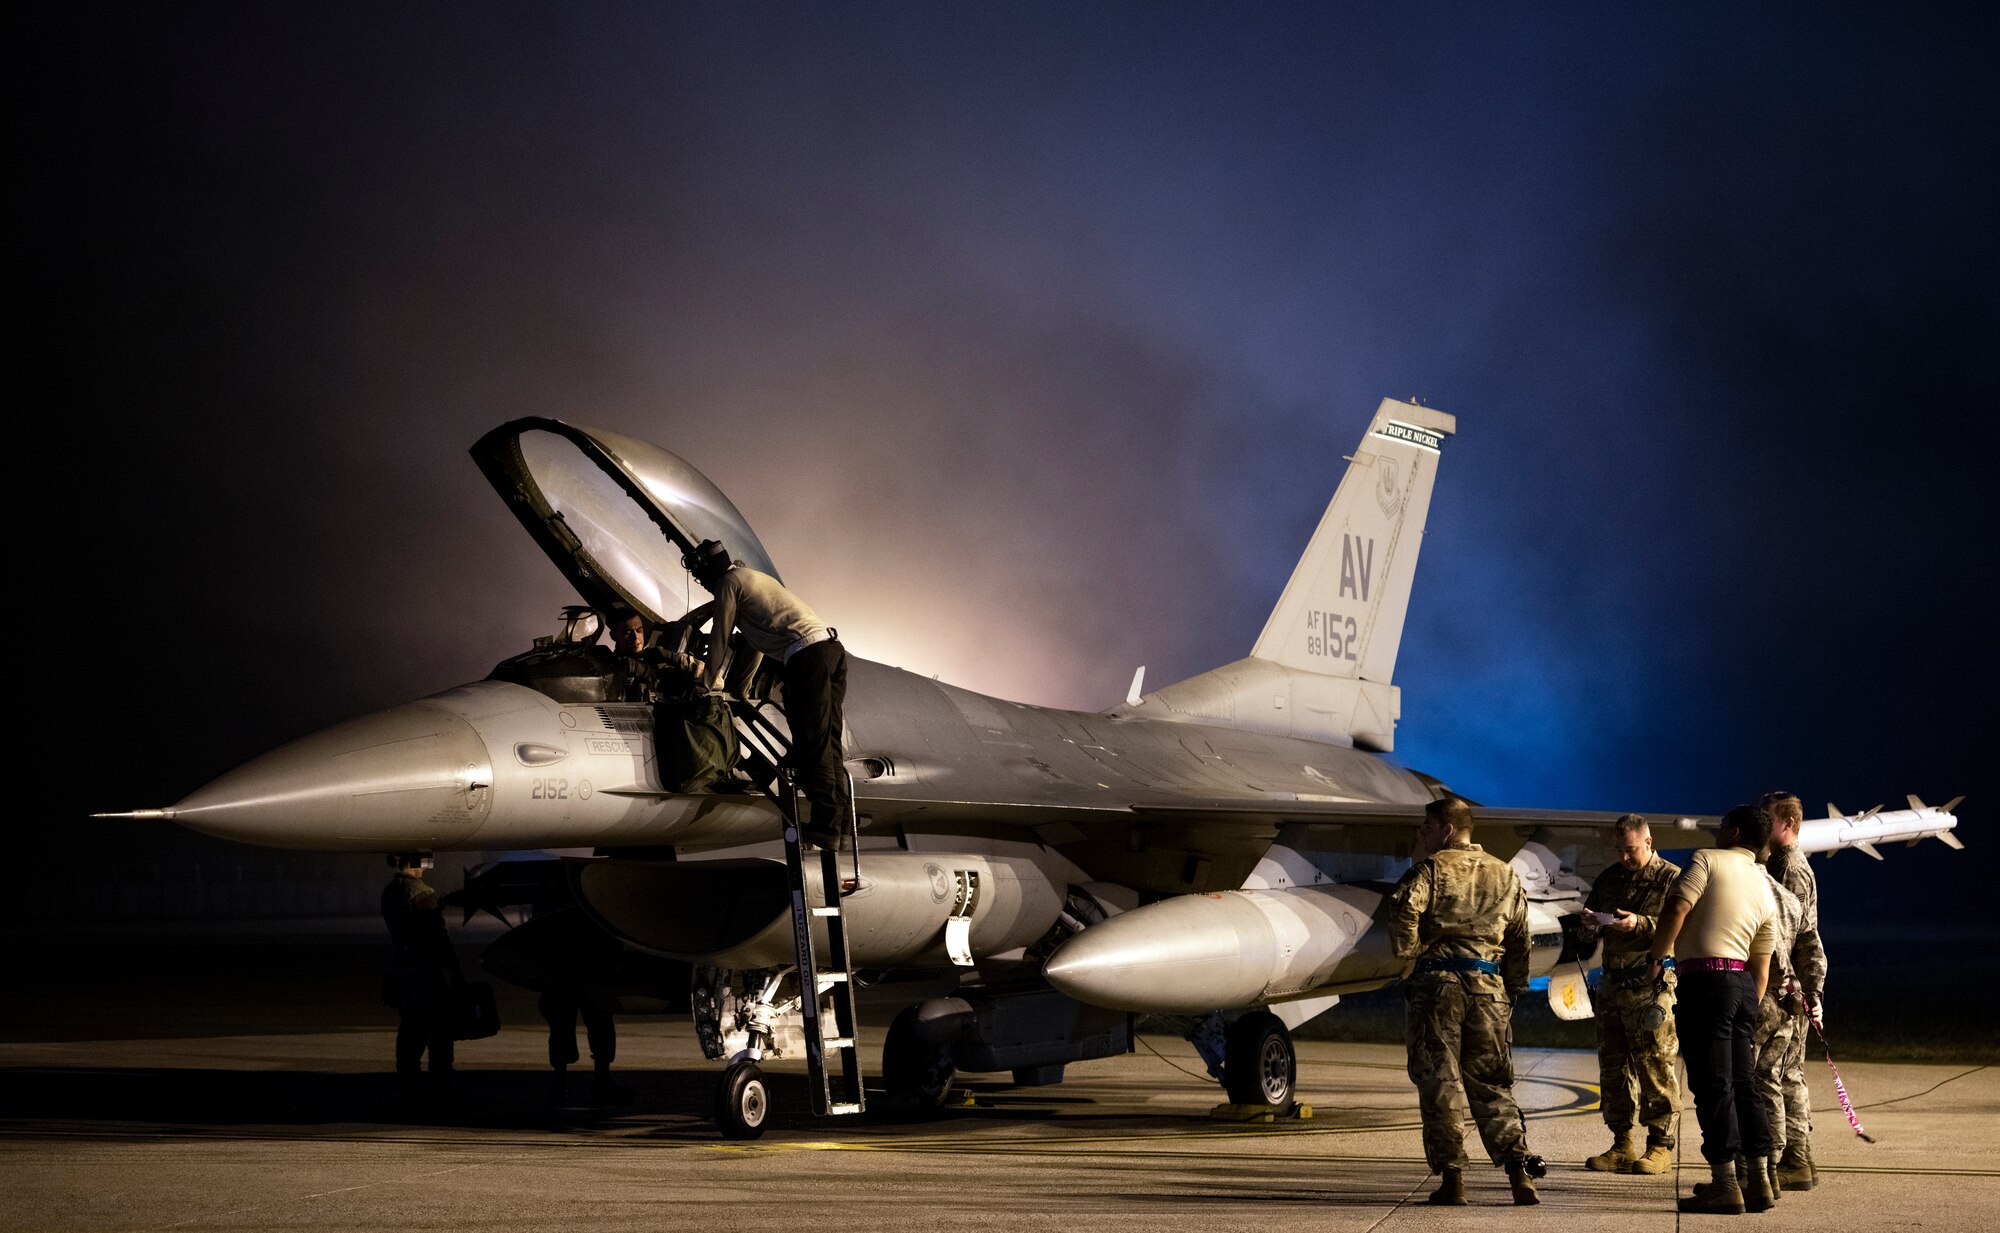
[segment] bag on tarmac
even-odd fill
[[[455,1041],[480,1039],[496,1035],[500,1027],[492,986],[488,981],[454,982],[446,986],[444,993],[444,1014],[450,1036]]]
[[[726,699],[718,694],[698,694],[684,699],[662,702],[657,709],[655,720],[656,745],[663,782],[673,792],[696,792],[708,790],[715,782],[729,779],[737,759],[736,727]]]

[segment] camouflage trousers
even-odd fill
[[[1405,983],[1408,1074],[1418,1089],[1426,1157],[1432,1169],[1465,1168],[1464,1125],[1469,1109],[1490,1160],[1496,1164],[1520,1160],[1528,1154],[1525,1123],[1512,1095],[1511,1004],[1503,998],[1468,992],[1458,979],[1448,976],[1430,979],[1419,978]]]
[[[1771,1130],[1773,1155],[1783,1153],[1790,1143],[1809,1144],[1811,1130],[1810,1097],[1804,1078],[1804,1057],[1811,1024],[1805,1012],[1789,1010],[1778,998],[1767,996],[1761,1004],[1759,1025],[1755,1037],[1756,1052],[1755,1079],[1759,1099],[1764,1103]]]
[[[1660,996],[1668,1015],[1660,1028],[1648,1030],[1640,1024],[1640,1016],[1656,1004],[1650,989],[1627,990],[1604,987],[1598,991],[1594,1009],[1597,1027],[1602,1115],[1608,1127],[1619,1136],[1642,1124],[1647,1131],[1647,1146],[1676,1147],[1674,1131],[1680,1085],[1677,1067],[1679,1045],[1672,1010],[1672,991]]]

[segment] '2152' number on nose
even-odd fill
[[[531,781],[530,800],[567,800],[569,792],[567,779],[538,778]]]

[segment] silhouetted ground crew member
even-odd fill
[[[406,1099],[420,1095],[423,1057],[428,1050],[433,1094],[441,1098],[453,1095],[453,1039],[445,1010],[447,985],[462,978],[436,891],[423,880],[424,857],[407,855],[388,858],[396,870],[381,896],[380,907],[391,941],[390,967],[384,990],[400,1014],[394,1055],[402,1094]]]
[[[1665,956],[1677,954],[1678,990],[1677,1029],[1713,1181],[1679,1203],[1682,1211],[1733,1214],[1770,1208],[1768,1120],[1755,1088],[1755,1031],[1777,939],[1777,901],[1760,860],[1770,837],[1770,815],[1758,806],[1739,806],[1726,813],[1716,834],[1717,847],[1695,852],[1670,894],[1651,949],[1656,974]],[[1736,1157],[1745,1156],[1746,1178],[1739,1186]]]
[[[579,1015],[584,1021],[593,1068],[591,1101],[600,1105],[627,1099],[632,1093],[614,1080],[610,1071],[616,1056],[616,1032],[613,1001],[609,996],[579,987],[565,987],[544,992],[538,1000],[538,1011],[549,1027],[548,1056],[554,1073],[549,1093],[550,1104],[561,1104],[567,1097],[567,1067],[579,1060],[575,1029]]]
[[[1464,1205],[1463,1123],[1469,1107],[1490,1161],[1506,1167],[1516,1205],[1540,1202],[1528,1169],[1529,1153],[1524,1120],[1512,1096],[1511,1015],[1513,1002],[1527,987],[1530,942],[1525,893],[1514,870],[1471,842],[1472,810],[1462,799],[1450,797],[1430,802],[1417,829],[1420,857],[1396,888],[1392,941],[1397,957],[1416,960],[1405,983],[1408,1072],[1419,1091],[1426,1157],[1441,1184],[1426,1202],[1435,1205]]]
[[[849,792],[841,740],[847,657],[834,632],[805,604],[772,577],[733,561],[719,541],[705,541],[683,561],[694,577],[715,596],[715,610],[706,662],[705,686],[713,692],[722,689],[731,628],[740,629],[750,647],[783,664],[783,707],[791,735],[791,749],[786,758],[812,808],[805,827],[820,844],[832,842],[849,811]]]
[[[1811,1190],[1819,1180],[1811,1151],[1811,1103],[1805,1075],[1805,1055],[1814,1018],[1824,1021],[1823,996],[1828,964],[1819,923],[1816,877],[1798,843],[1804,813],[1798,797],[1790,792],[1771,792],[1759,801],[1773,814],[1772,851],[1766,865],[1774,877],[1800,900],[1803,916],[1793,954],[1794,996],[1787,1005],[1791,1021],[1777,1072],[1781,1083],[1783,1115],[1771,1128],[1774,1151],[1780,1152],[1776,1174],[1785,1190]]]
[[[1678,1044],[1672,1016],[1675,975],[1667,971],[1660,989],[1650,973],[1650,946],[1669,891],[1681,868],[1656,855],[1645,818],[1629,813],[1613,824],[1619,859],[1595,879],[1585,909],[1617,918],[1601,927],[1586,918],[1586,931],[1603,933],[1602,978],[1595,1000],[1603,1117],[1615,1140],[1607,1151],[1584,1161],[1588,1170],[1658,1175],[1673,1165],[1674,1122],[1678,1107]],[[1644,1155],[1635,1152],[1632,1137],[1635,1125],[1643,1125],[1648,1133]]]

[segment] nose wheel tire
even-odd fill
[[[763,1071],[754,1061],[738,1061],[724,1072],[717,1090],[714,1120],[724,1137],[732,1139],[753,1139],[761,1136],[767,1123],[770,1110],[770,1098]]]
[[[1258,1011],[1242,1017],[1228,1028],[1225,1040],[1224,1086],[1232,1103],[1266,1105],[1288,1110],[1294,1104],[1296,1083],[1296,1052],[1288,1029],[1278,1017],[1266,1011]]]

